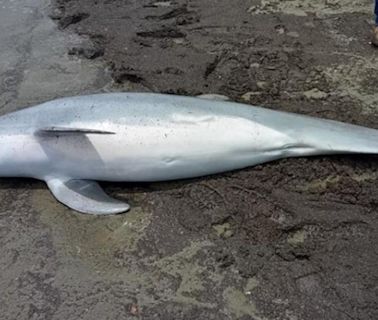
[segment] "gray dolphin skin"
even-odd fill
[[[247,167],[282,158],[344,153],[378,153],[378,130],[343,123],[230,102],[210,99],[149,93],[109,93],[58,99],[0,117],[0,177],[28,177],[44,180],[53,194],[60,202],[77,211],[92,214],[115,214],[129,210],[129,205],[107,196],[96,181],[162,181],[203,176]]]

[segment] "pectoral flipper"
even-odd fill
[[[46,181],[49,188],[52,193],[56,198],[58,200],[70,208],[83,213],[98,215],[118,214],[129,210],[130,206],[128,204],[112,198],[107,195],[99,185],[97,182],[89,180],[53,178]]]

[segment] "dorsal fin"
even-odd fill
[[[224,95],[216,94],[200,94],[202,95],[198,95],[197,98],[205,99],[207,100],[224,101],[230,101],[230,98]]]
[[[51,134],[55,135],[68,134],[115,134],[115,132],[106,131],[102,130],[94,129],[79,128],[59,127],[45,127],[47,128],[42,128],[37,131],[36,133],[42,135],[46,135]]]

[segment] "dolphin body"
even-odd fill
[[[45,181],[54,196],[65,205],[80,212],[94,214],[114,214],[127,211],[130,205],[109,197],[95,181],[160,181],[195,177],[243,168],[282,158],[344,153],[378,153],[378,131],[364,127],[225,101],[170,95],[146,93],[109,93],[58,99],[0,117],[0,177],[31,177]]]

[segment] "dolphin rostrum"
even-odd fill
[[[378,153],[378,131],[364,127],[225,101],[212,100],[207,96],[202,98],[146,93],[109,93],[58,99],[0,117],[0,177],[30,177],[46,181],[51,192],[60,202],[77,211],[93,214],[114,214],[127,211],[130,205],[111,198],[104,192],[96,181],[159,181],[197,177],[247,167],[282,158],[342,153]]]

